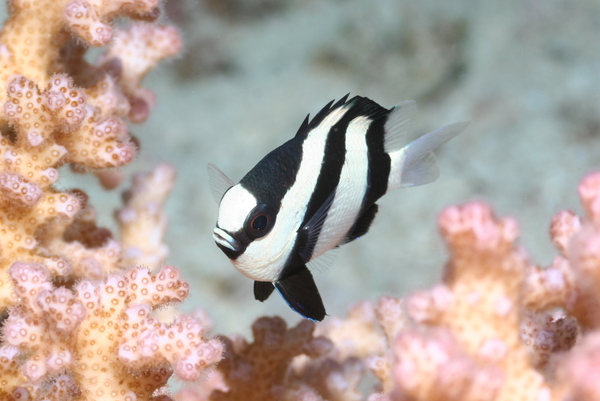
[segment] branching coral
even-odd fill
[[[108,396],[112,399],[148,399],[156,390],[164,385],[173,371],[184,380],[196,380],[205,367],[219,361],[223,345],[217,340],[207,340],[204,336],[204,323],[195,316],[182,316],[170,324],[161,323],[152,313],[153,309],[170,302],[179,302],[187,296],[189,285],[179,279],[179,273],[175,268],[167,266],[153,276],[143,268],[134,268],[125,275],[111,274],[101,282],[82,281],[72,290],[62,287],[54,287],[44,266],[40,264],[14,263],[10,269],[16,295],[22,301],[11,312],[4,324],[4,343],[2,350],[9,361],[15,361],[17,354],[14,350],[19,349],[21,359],[26,358],[20,369],[22,375],[28,379],[25,385],[14,386],[11,394],[26,391],[32,399],[40,398],[48,384],[39,379],[55,376],[65,370],[70,372],[70,388],[87,399]],[[7,382],[2,391],[12,389]]]
[[[166,230],[166,215],[162,208],[174,182],[175,172],[173,167],[161,163],[151,174],[139,174],[135,176],[132,190],[125,193],[126,206],[116,213],[116,217],[120,225],[122,242],[124,249],[122,263],[126,265],[143,266],[154,269],[165,263],[169,248],[163,242],[163,237]]]
[[[521,291],[528,265],[524,252],[514,247],[518,231],[515,221],[511,219],[497,220],[485,204],[472,203],[461,207],[448,208],[440,215],[440,227],[451,253],[451,260],[446,267],[444,285],[426,293],[416,294],[407,300],[407,309],[410,316],[421,324],[400,334],[395,344],[398,361],[395,371],[398,386],[409,398],[429,400],[498,400],[539,399],[550,391],[541,374],[532,367],[519,335],[519,322],[523,311],[521,305]]]
[[[322,355],[328,351],[331,344],[326,339],[319,337],[313,338],[314,323],[307,321],[303,321],[288,331],[284,321],[280,318],[261,318],[252,325],[254,340],[253,344],[248,344],[242,339],[233,340],[224,339],[225,349],[224,360],[218,365],[218,369],[223,375],[229,390],[225,392],[217,391],[211,396],[211,400],[248,400],[285,399],[287,391],[299,391],[287,379],[287,369],[291,362],[293,357],[302,354],[315,358]]]
[[[4,308],[12,304],[7,269],[14,260],[29,260],[46,264],[52,274],[63,276],[79,271],[78,277],[86,277],[84,272],[94,257],[89,244],[72,245],[79,239],[61,237],[79,217],[89,216],[91,207],[86,206],[85,196],[75,191],[59,192],[52,186],[60,178],[57,169],[68,162],[90,169],[103,169],[127,164],[135,155],[136,145],[129,136],[124,119],[133,113],[137,122],[145,119],[154,103],[151,93],[140,86],[141,78],[161,59],[177,53],[181,46],[177,31],[172,28],[143,23],[122,31],[112,27],[111,20],[121,16],[148,21],[156,19],[158,12],[158,1],[39,1],[15,0],[10,3],[10,17],[0,34],[0,104],[1,129],[0,148],[3,162],[0,171],[0,190],[3,194],[0,206],[0,305]],[[84,49],[80,43],[96,46],[108,44],[115,34],[116,38],[98,67],[83,61]],[[102,267],[96,276],[118,267],[120,248],[115,242],[107,244],[105,236],[92,247],[109,247],[110,265]],[[70,39],[74,33],[80,42]]]
[[[135,264],[146,263],[155,270],[164,265],[167,250],[162,241],[165,223],[162,206],[175,178],[171,167],[162,165],[145,178],[138,178],[120,215],[123,231],[123,244],[112,238],[112,233],[95,225],[95,212],[84,193],[78,190],[60,192],[53,186],[59,178],[58,168],[70,162],[78,171],[111,169],[131,162],[138,147],[127,131],[126,119],[139,123],[147,117],[155,102],[153,94],[141,86],[141,79],[159,61],[178,52],[181,46],[178,32],[171,27],[139,22],[122,31],[112,26],[112,20],[120,16],[150,22],[158,18],[158,1],[16,0],[10,2],[10,18],[0,34],[0,130],[0,154],[2,158],[0,173],[0,306],[3,316],[0,349],[0,400],[55,400],[104,398],[129,400],[166,399],[155,394],[174,372],[181,380],[197,380],[203,370],[221,359],[222,342],[205,338],[206,321],[195,315],[181,315],[169,323],[160,322],[154,309],[185,299],[189,287],[174,267],[164,267],[154,274]],[[86,46],[101,46],[113,41],[97,66],[84,60]],[[103,173],[105,186],[115,186],[110,182],[111,173]],[[160,187],[151,192],[147,187],[153,183]]]

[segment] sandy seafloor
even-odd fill
[[[437,153],[442,177],[431,185],[398,190],[380,200],[380,211],[368,235],[342,248],[330,268],[313,272],[329,315],[344,315],[350,304],[384,295],[401,296],[437,282],[447,253],[437,232],[436,217],[443,207],[476,199],[488,201],[499,215],[514,215],[521,224],[522,243],[536,262],[546,266],[555,254],[547,233],[552,214],[565,208],[581,211],[576,192],[577,183],[586,173],[600,169],[600,3],[596,0],[560,1],[534,0],[483,1],[317,0],[236,0],[172,1],[164,7],[171,23],[179,25],[185,42],[185,53],[177,60],[164,63],[145,80],[159,100],[149,121],[129,128],[141,141],[141,153],[126,173],[147,170],[161,161],[176,165],[179,179],[167,205],[169,228],[167,239],[171,252],[168,263],[179,267],[191,285],[191,295],[180,308],[187,311],[202,307],[215,319],[216,333],[249,332],[250,323],[260,315],[281,315],[294,325],[299,319],[276,293],[265,304],[253,300],[252,282],[235,270],[211,239],[217,211],[207,184],[206,164],[214,161],[236,181],[270,150],[292,137],[308,112],[314,114],[325,104],[348,93],[366,96],[389,108],[407,98],[419,101],[418,131],[426,132],[455,121],[471,120],[469,128]],[[99,211],[101,225],[115,227],[111,213],[120,203],[119,191],[103,192],[93,177],[77,176],[64,169],[58,186],[85,188]]]

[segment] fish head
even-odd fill
[[[269,234],[275,225],[277,214],[269,205],[263,203],[259,203],[251,193],[238,184],[229,189],[224,195],[220,203],[217,224],[214,230],[213,237],[218,247],[231,259],[236,259],[241,256],[250,244],[255,240],[259,240]]]
[[[293,231],[277,223],[278,211],[270,205],[260,201],[240,183],[230,188],[223,196],[220,202],[217,223],[213,233],[213,238],[218,246],[231,261],[236,268],[249,278],[265,281],[275,280],[283,267],[286,258],[284,250],[293,248],[293,235],[285,235],[285,231],[289,234]]]

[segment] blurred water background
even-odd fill
[[[217,211],[207,185],[206,164],[213,161],[236,182],[268,152],[293,136],[307,113],[315,114],[323,105],[346,94],[367,96],[388,108],[408,98],[419,102],[417,130],[425,132],[455,121],[471,120],[469,128],[437,153],[442,177],[428,186],[398,190],[381,199],[379,215],[367,236],[342,248],[332,266],[313,273],[330,315],[344,315],[350,304],[382,295],[401,296],[437,282],[447,254],[437,232],[436,216],[443,207],[475,199],[488,201],[501,216],[512,215],[520,221],[522,243],[536,263],[547,265],[555,253],[547,233],[552,214],[566,208],[581,212],[575,188],[582,176],[600,167],[600,3],[596,0],[456,0],[448,3],[434,0],[169,0],[164,6],[163,19],[180,27],[186,49],[179,58],[162,63],[144,82],[157,94],[158,104],[146,124],[129,127],[142,143],[138,159],[124,170],[129,174],[149,170],[159,162],[169,162],[178,169],[178,181],[168,203],[170,263],[180,268],[191,285],[191,295],[180,309],[187,311],[204,307],[215,320],[217,332],[249,332],[250,323],[259,315],[283,315],[292,325],[300,319],[276,293],[265,304],[253,300],[252,282],[235,270],[211,239]],[[101,225],[116,228],[111,214],[120,204],[120,192],[129,185],[129,179],[115,191],[104,192],[93,177],[72,174],[63,168],[58,186],[84,188],[97,208]]]

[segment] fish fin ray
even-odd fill
[[[348,243],[366,234],[371,226],[378,211],[378,204],[373,204],[367,209],[362,213],[355,223],[350,232],[345,242]]]
[[[406,149],[406,153],[402,168],[400,186],[402,187],[423,185],[435,181],[439,175],[439,171],[433,151],[456,136],[466,128],[469,122],[460,122],[451,124],[424,135],[412,142]]]
[[[307,114],[307,115],[300,126],[295,136],[296,137],[304,135],[308,130],[310,121],[310,114]]]
[[[305,263],[311,260],[312,254],[320,235],[322,227],[326,220],[328,212],[332,205],[335,197],[336,190],[335,188],[325,201],[308,221],[299,231],[304,243],[299,252],[300,256]]]
[[[368,118],[373,121],[379,120],[389,115],[389,110],[383,107],[376,102],[368,98],[359,96],[355,96],[346,103],[351,105],[351,110],[348,112],[355,116],[363,116]]]
[[[310,120],[310,114],[306,116],[305,120],[303,122],[297,132],[295,137],[300,137],[308,134],[309,131],[320,124],[332,110],[334,110],[346,104],[349,93],[348,93],[336,102],[332,100],[328,103]]]
[[[290,307],[292,309],[304,317],[314,321],[322,321],[326,314],[325,308],[322,301],[319,291],[310,272],[306,266],[302,266],[296,273],[283,279],[274,282],[275,287]]]
[[[439,177],[439,168],[436,162],[436,157],[432,152],[419,159],[414,161],[408,170],[402,172],[401,187],[407,187],[423,185],[433,182]]]
[[[340,247],[336,247],[331,249],[307,263],[307,268],[314,271],[315,270],[321,272],[327,270],[335,261],[339,253]]]
[[[262,302],[269,298],[275,288],[272,282],[268,282],[254,281],[254,293],[255,299]]]
[[[225,192],[230,188],[235,185],[233,181],[214,164],[208,163],[207,169],[209,180],[209,185],[213,198],[217,204],[219,204]]]
[[[384,149],[386,153],[390,153],[399,150],[403,148],[415,140],[418,136],[414,129],[417,111],[417,105],[415,101],[411,100],[406,100],[392,109],[388,115],[387,119],[384,125]]]
[[[335,103],[331,108],[332,109],[334,109],[342,106],[345,105],[350,94],[351,93],[348,93],[345,95],[336,102]]]

